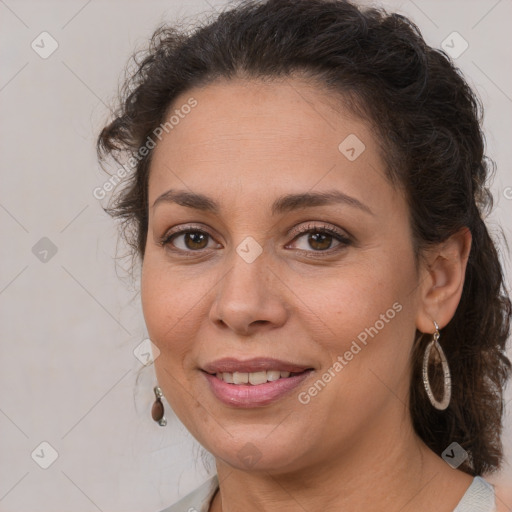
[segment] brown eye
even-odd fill
[[[192,251],[199,251],[208,248],[208,243],[211,238],[209,234],[203,231],[195,229],[193,230],[189,229],[177,232],[167,236],[162,241],[162,245],[167,246],[172,245],[173,249],[191,252]]]
[[[206,248],[207,244],[207,238],[209,235],[199,232],[189,232],[184,234],[184,243],[187,248],[194,249],[202,249]]]
[[[316,250],[326,250],[330,248],[332,244],[334,238],[332,235],[323,233],[309,233],[308,236],[308,242],[310,246]]]
[[[332,250],[340,249],[351,244],[351,240],[342,233],[326,227],[311,227],[309,226],[301,231],[299,235],[295,237],[294,242],[295,245],[297,240],[304,239],[302,243],[303,247],[295,247],[301,250],[311,252],[327,252],[333,247],[333,241],[337,242],[337,243]]]

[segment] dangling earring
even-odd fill
[[[161,398],[163,396],[161,388],[157,385],[154,389],[155,396],[156,398],[151,411],[152,419],[156,422],[161,426],[166,426],[167,421],[164,415],[164,407]]]
[[[451,376],[447,360],[444,352],[438,341],[440,336],[438,324],[434,321],[435,328],[436,330],[432,339],[427,346],[424,354],[423,363],[423,381],[426,392],[431,403],[437,410],[445,410],[449,405],[451,397]],[[441,401],[436,400],[434,396],[430,385],[428,373],[429,360],[431,351],[434,345],[441,359],[441,362],[444,375],[444,395]]]

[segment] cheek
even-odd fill
[[[178,415],[183,422],[190,423],[189,417],[193,416],[196,401],[188,381],[189,375],[186,369],[186,359],[193,347],[192,340],[194,336],[192,323],[193,317],[191,309],[197,300],[190,296],[190,288],[186,287],[180,290],[175,278],[175,274],[150,255],[146,255],[143,265],[141,280],[141,300],[144,317],[149,336],[160,352],[154,363],[156,378],[159,386],[163,389],[164,395],[174,413]]]
[[[387,257],[381,252],[379,257],[375,254],[364,262],[339,270],[338,275],[322,281],[318,288],[309,287],[308,298],[308,307],[317,314],[311,316],[310,335],[327,353],[326,363],[337,360],[338,356],[342,356],[343,374],[350,374],[350,382],[367,381],[369,368],[374,369],[376,374],[390,376],[395,364],[398,371],[407,366],[410,344],[414,336],[414,310],[410,293],[415,279],[414,263],[411,257],[403,258]],[[375,381],[375,376],[370,380]]]
[[[215,276],[209,276],[207,272],[198,273],[193,270],[189,272],[171,267],[162,255],[149,253],[145,257],[142,269],[141,284],[141,298],[143,313],[149,336],[152,341],[160,351],[160,357],[154,362],[173,372],[184,372],[190,370],[196,359],[195,355],[198,349],[199,331],[208,319],[208,302],[207,297],[215,283]]]
[[[349,334],[355,337],[361,332],[377,323],[377,328],[381,330],[398,315],[396,310],[401,308],[392,306],[401,299],[405,285],[404,274],[408,273],[403,268],[397,276],[387,263],[374,261],[372,265],[350,266],[338,270],[331,275],[312,281],[302,281],[294,286],[294,293],[304,299],[300,302],[304,304],[304,312],[314,320],[317,333],[324,333],[327,338],[339,338],[340,333],[344,334],[341,339],[347,340],[345,335]],[[380,315],[384,315],[384,319],[380,320]]]
[[[186,312],[192,307],[188,305],[194,298],[188,297],[189,287],[180,287],[173,272],[150,254],[147,254],[143,264],[141,282],[141,298],[143,314],[150,338],[159,349],[162,356],[170,352],[177,357],[183,349],[180,345],[180,341],[187,339],[187,333],[190,329],[189,320]]]
[[[156,345],[160,347],[161,334],[163,326],[167,324],[166,318],[172,309],[168,307],[165,292],[165,286],[163,286],[162,280],[157,278],[161,274],[152,261],[151,255],[146,254],[142,269],[141,282],[141,298],[143,314],[150,338]]]

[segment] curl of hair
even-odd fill
[[[427,46],[416,25],[403,16],[375,8],[364,9],[344,0],[270,0],[266,1],[244,1],[186,32],[173,26],[160,26],[155,32],[147,50],[134,56],[136,70],[126,79],[113,120],[102,129],[97,142],[98,158],[136,153],[158,126],[164,123],[178,95],[221,79],[285,79],[297,76],[315,81],[318,87],[335,94],[341,104],[371,124],[378,138],[389,181],[404,191],[409,208],[417,264],[425,248],[442,242],[466,226],[472,232],[472,242],[461,300],[452,320],[441,332],[441,341],[452,373],[452,400],[445,412],[432,408],[424,391],[421,375],[421,360],[426,343],[419,331],[411,354],[412,374],[409,406],[414,428],[420,437],[438,456],[455,440],[470,454],[459,468],[472,476],[497,470],[503,458],[501,440],[504,387],[512,369],[505,352],[512,306],[504,285],[503,273],[497,250],[483,219],[493,206],[487,183],[494,169],[484,153],[484,138],[481,128],[481,104],[461,74],[443,52]],[[152,152],[139,160],[134,172],[107,211],[124,222],[123,236],[136,255],[143,261],[148,225],[147,186]],[[434,391],[443,385],[438,371],[433,378]]]

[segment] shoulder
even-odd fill
[[[159,512],[208,512],[211,499],[218,487],[218,480],[217,475],[213,475],[199,487],[195,490],[181,499],[176,503],[165,509]]]

